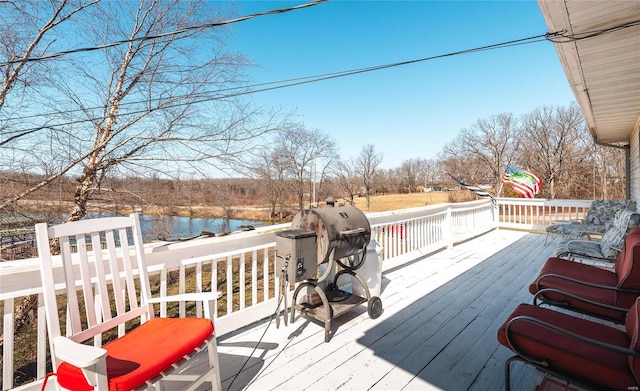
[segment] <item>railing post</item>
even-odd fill
[[[452,209],[450,205],[447,209],[446,216],[444,222],[443,233],[445,237],[445,243],[447,244],[447,248],[453,248],[453,232],[454,228],[453,226]]]

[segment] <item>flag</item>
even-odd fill
[[[449,173],[446,173],[452,178],[461,185],[472,192],[480,197],[485,198],[489,198],[495,207],[497,204],[495,198],[489,193],[485,191],[478,187],[469,185],[462,180],[454,176]]]
[[[534,198],[534,196],[540,192],[541,186],[541,181],[538,176],[528,171],[509,165],[507,168],[503,177],[503,183],[511,185],[513,191],[517,192],[524,198]]]

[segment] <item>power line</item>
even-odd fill
[[[208,101],[220,100],[245,95],[269,91],[338,78],[407,65],[443,58],[472,53],[544,41],[547,34],[543,34],[535,36],[514,40],[438,55],[416,59],[336,72],[307,76],[276,81],[259,83],[247,86],[226,88],[217,90],[173,97],[173,99],[180,99],[188,97],[195,97],[200,99],[163,106],[163,108],[174,108],[187,104],[202,103]],[[13,118],[13,120],[21,120],[43,116],[59,114],[68,114],[83,111],[104,108],[98,107],[79,109],[60,112],[38,114]],[[103,119],[98,118],[78,120],[47,126],[49,128]],[[120,108],[137,104],[148,103],[149,99],[144,101],[124,102],[120,104]],[[149,110],[128,111],[127,114],[139,114]]]
[[[605,34],[640,25],[640,21],[634,21],[610,28],[583,33],[579,36],[567,35],[565,30],[528,37],[489,45],[422,58],[374,66],[337,72],[314,75],[277,81],[260,83],[241,87],[232,87],[215,91],[173,97],[176,99],[202,96],[202,98],[185,102],[178,102],[172,105],[163,105],[163,108],[173,108],[191,104],[201,103],[268,91],[333,79],[423,62],[443,58],[521,45],[534,43],[546,40],[556,43],[570,42],[572,40],[584,39]],[[52,128],[102,120],[102,117],[96,117],[24,129],[20,133],[26,133],[48,128]],[[61,114],[61,112],[12,118],[14,120],[19,120],[47,115]],[[150,100],[122,103],[121,107],[129,105],[145,103]],[[128,111],[128,115],[144,113],[149,109]],[[314,5],[327,0],[319,0],[298,7]],[[220,96],[220,92],[230,91],[228,93]],[[79,110],[63,112],[70,113],[79,111]],[[277,10],[266,11],[272,13]],[[99,109],[102,107],[96,107],[92,109]],[[242,89],[243,91],[233,92]]]
[[[636,20],[634,21],[628,22],[618,25],[604,29],[588,31],[581,33],[574,34],[568,35],[566,29],[564,29],[555,33],[548,33],[548,40],[554,43],[565,43],[574,42],[586,39],[600,36],[622,30],[633,27],[640,26],[640,20]]]
[[[0,63],[0,67],[25,62],[36,62],[61,57],[70,54],[94,51],[117,46],[134,42],[142,41],[161,38],[177,35],[196,30],[200,30],[232,24],[247,20],[261,16],[277,14],[310,7],[330,0],[315,0],[310,2],[295,6],[276,9],[260,12],[228,20],[203,24],[200,25],[187,27],[169,32],[152,35],[148,35],[117,41],[103,45],[73,49],[36,57],[19,59]]]

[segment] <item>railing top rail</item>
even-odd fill
[[[271,226],[259,227],[254,230],[240,232],[225,236],[217,237],[200,238],[182,242],[155,242],[146,244],[147,259],[150,264],[164,264],[171,268],[184,264],[197,263],[202,256],[208,259],[219,258],[242,251],[252,251],[275,241],[275,233],[288,228],[291,224],[280,224]],[[23,296],[39,292],[39,265],[37,257],[23,260],[4,262],[0,262],[0,299]],[[462,203],[448,203],[384,212],[365,213],[373,227],[391,223],[399,223],[413,219],[442,213],[448,210],[455,211],[462,211],[474,208],[485,204],[490,206],[490,201],[486,199]],[[591,205],[592,200],[559,200],[508,198],[498,198],[498,203],[504,205],[587,206]]]
[[[590,206],[593,200],[584,200],[562,199],[551,199],[535,198],[531,199],[519,198],[511,198],[501,197],[497,198],[498,204],[509,205],[516,205],[520,204],[525,205],[557,206],[570,207],[586,207]]]

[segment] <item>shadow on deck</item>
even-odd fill
[[[497,230],[445,250],[399,264],[384,264],[382,301],[384,310],[379,319],[369,319],[365,304],[334,320],[332,341],[325,343],[323,327],[302,319],[286,327],[276,328],[272,318],[219,339],[223,389],[282,390],[378,389],[382,390],[419,389],[470,390],[503,390],[504,362],[512,353],[499,344],[496,337],[498,327],[518,304],[533,300],[527,288],[547,258],[552,254],[555,244],[552,240],[545,245],[545,235],[503,230]],[[518,364],[512,370],[512,385],[514,389],[533,390],[542,377],[534,368]]]

